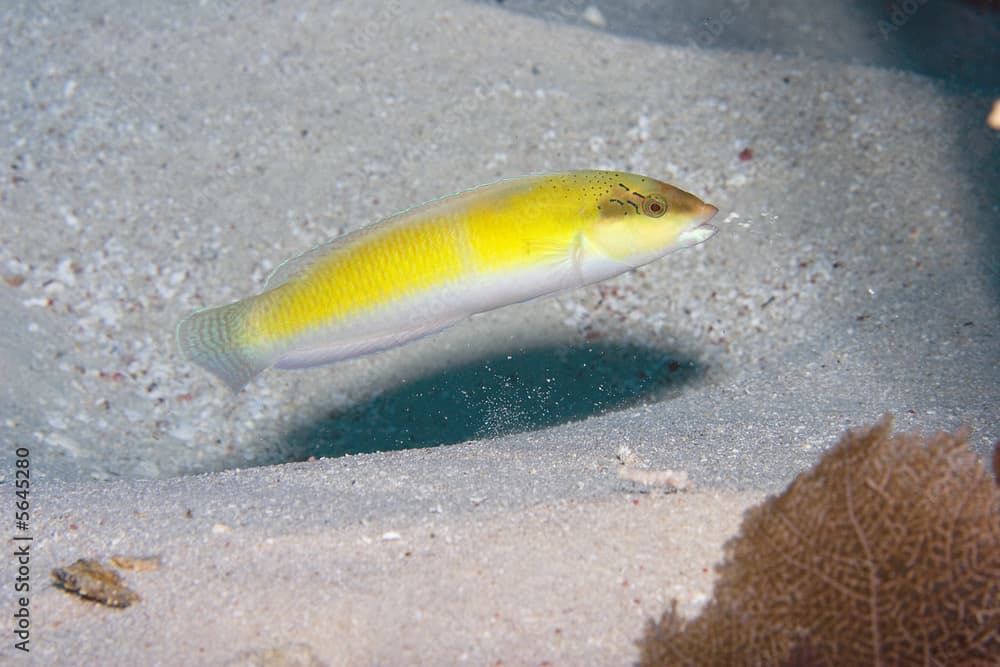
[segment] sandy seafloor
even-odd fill
[[[900,428],[930,431],[970,425],[980,455],[1000,433],[1000,208],[1000,138],[984,126],[991,96],[961,82],[893,67],[889,54],[926,15],[883,40],[873,19],[822,2],[766,17],[745,2],[717,38],[633,39],[607,4],[601,19],[583,3],[547,3],[540,19],[481,3],[207,2],[139,8],[128,2],[28,3],[3,9],[0,218],[0,373],[4,536],[31,534],[31,654],[12,649],[15,561],[3,559],[1,662],[47,664],[579,665],[628,663],[644,623],[675,598],[691,614],[710,596],[713,566],[746,507],[808,467],[845,430],[892,411]],[[604,284],[491,313],[404,348],[318,370],[266,373],[238,396],[180,358],[172,342],[173,325],[189,310],[253,293],[277,262],[329,238],[426,199],[507,176],[575,168],[617,168],[669,180],[719,206],[721,232],[708,243]],[[104,559],[115,553],[162,556],[160,571],[125,575],[143,600],[123,611],[87,603],[48,586],[48,571],[82,557]],[[15,447],[31,449],[31,522],[24,534],[13,527]],[[625,464],[634,469],[685,471],[693,488],[671,495],[621,478]],[[955,33],[975,42],[997,24],[963,17]]]

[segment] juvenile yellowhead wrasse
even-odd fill
[[[672,185],[639,175],[605,171],[574,171],[502,180],[425,203],[321,245],[281,264],[268,278],[262,293],[227,305],[199,310],[179,322],[176,333],[179,346],[185,357],[211,371],[236,392],[265,368],[305,368],[384,350],[439,331],[471,315],[572,288],[595,283],[642,266],[673,251],[704,242],[718,231],[707,222],[717,213],[717,208]]]

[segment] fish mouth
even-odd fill
[[[710,204],[703,204],[701,214],[695,219],[700,223],[691,230],[698,232],[699,235],[703,236],[703,240],[706,240],[718,232],[718,227],[708,222],[717,214],[719,209],[715,206]]]
[[[697,224],[689,228],[681,234],[680,242],[686,247],[699,244],[705,242],[718,232],[718,228],[708,222],[718,213],[718,208],[710,204],[703,204],[701,211],[696,215],[694,220]]]

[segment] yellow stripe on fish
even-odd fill
[[[280,265],[269,278],[262,293],[228,305],[200,310],[183,319],[176,328],[179,347],[187,358],[213,372],[236,392],[266,367],[293,368],[315,366],[383,350],[441,330],[473,314],[610,278],[656,259],[672,251],[706,241],[718,230],[708,223],[718,209],[669,184],[635,174],[604,171],[575,171],[507,179],[428,202],[319,246]]]

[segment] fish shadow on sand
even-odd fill
[[[639,345],[602,343],[589,345],[530,348],[456,365],[410,381],[344,411],[336,411],[291,430],[281,445],[287,460],[302,460],[311,456],[332,457],[348,454],[430,447],[541,429],[641,403],[663,400],[704,375],[704,367],[682,355]]]

